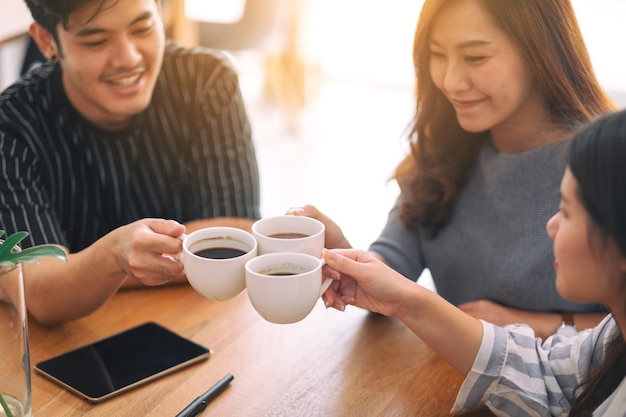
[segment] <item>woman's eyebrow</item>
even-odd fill
[[[475,39],[477,40],[470,40],[462,42],[457,45],[456,46],[457,49],[461,49],[488,45],[492,44],[492,42],[487,40]],[[431,39],[430,42],[431,46],[435,46],[442,47],[440,43],[435,40]]]
[[[491,41],[476,39],[478,40],[471,40],[460,43],[458,46],[459,49],[479,46],[483,46],[492,44],[492,42]]]

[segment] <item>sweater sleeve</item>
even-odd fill
[[[424,259],[417,235],[408,230],[402,222],[399,215],[400,209],[400,197],[396,202],[394,206],[389,213],[386,225],[377,240],[370,245],[369,250],[376,253],[381,256],[389,266],[411,280],[416,281],[426,267]]]
[[[616,326],[611,316],[607,316],[596,328],[584,331],[573,337],[567,338],[556,335],[550,337],[542,344],[540,339],[535,338],[532,329],[525,325],[512,325],[501,328],[483,321],[484,333],[482,342],[474,363],[460,390],[452,410],[453,414],[466,411],[484,403],[498,416],[567,416],[575,389],[587,376],[592,366],[604,360],[607,343],[615,336]]]

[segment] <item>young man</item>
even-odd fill
[[[185,280],[181,263],[170,255],[181,252],[180,234],[213,225],[225,225],[249,229],[253,220],[260,217],[258,169],[248,121],[235,72],[224,54],[204,49],[186,49],[166,42],[158,0],[25,0],[35,20],[29,32],[49,62],[33,70],[0,95],[0,166],[3,178],[0,188],[0,228],[10,233],[23,229],[31,234],[24,246],[52,242],[68,249],[68,263],[48,259],[39,265],[25,265],[27,307],[35,319],[47,325],[81,317],[97,309],[122,286],[155,285]]]

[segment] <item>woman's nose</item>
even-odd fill
[[[547,233],[551,240],[554,240],[554,238],[558,229],[558,222],[560,217],[560,213],[557,212],[549,219],[546,225],[546,229]]]
[[[443,81],[444,89],[449,92],[453,92],[464,91],[469,89],[470,85],[469,78],[467,73],[463,65],[462,65],[461,65],[452,61],[448,63]]]

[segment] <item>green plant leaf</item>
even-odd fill
[[[8,256],[15,251],[14,249],[16,245],[18,245],[22,240],[28,236],[28,232],[17,232],[11,235],[5,239],[0,246],[0,260],[1,260]]]
[[[0,266],[8,266],[15,265],[19,263],[37,263],[40,258],[58,258],[67,261],[66,253],[59,247],[52,245],[41,245],[25,249],[20,252],[12,252],[0,257]]]
[[[11,411],[2,394],[0,392],[0,405],[1,405],[4,412],[7,417],[13,417],[13,413]],[[0,236],[2,235],[0,232]]]
[[[50,244],[39,245],[24,249],[20,251],[15,248],[22,240],[28,236],[28,233],[23,231],[14,233],[5,239],[0,245],[0,266],[13,266],[22,263],[37,263],[40,258],[55,258],[67,261],[67,255],[60,247]],[[0,237],[6,232],[0,230]]]

